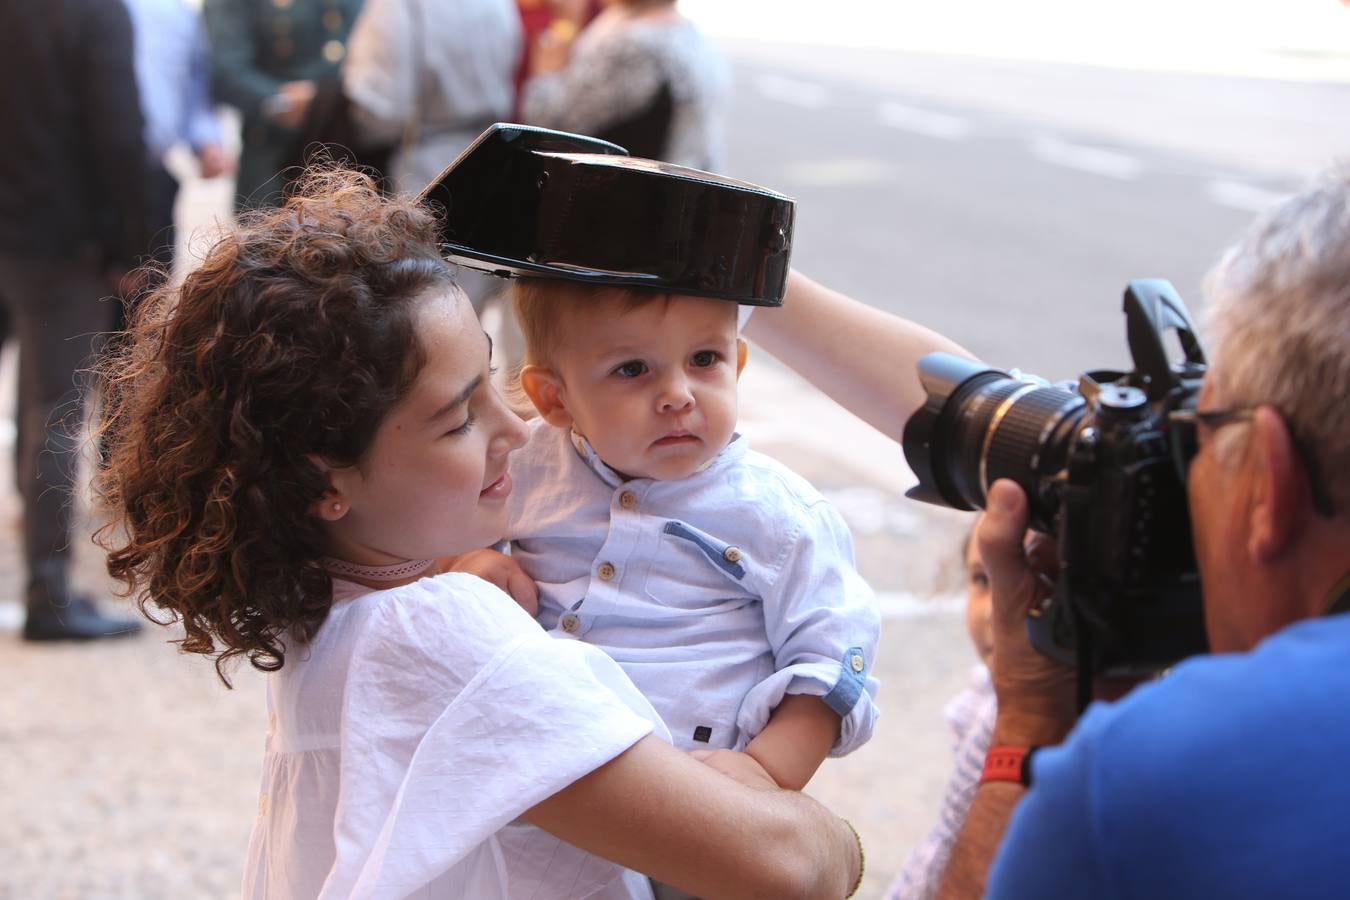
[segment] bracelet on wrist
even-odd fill
[[[1031,783],[1031,761],[1040,746],[1011,746],[1004,745],[990,747],[986,754],[984,766],[978,784],[999,781],[1019,783],[1024,787],[1029,787]]]

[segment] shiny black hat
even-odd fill
[[[622,147],[597,139],[522,125],[498,124],[486,130],[419,197],[444,206],[443,242],[447,256],[455,262],[505,277],[547,277],[725,299],[750,305],[781,306],[788,271],[795,201],[768,189],[689,168],[628,156]]]

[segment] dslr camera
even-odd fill
[[[1038,651],[1079,668],[1081,698],[1092,675],[1137,676],[1160,671],[1182,658],[1206,650],[1202,605],[1185,490],[1185,471],[1194,452],[1194,424],[1189,420],[1206,366],[1204,354],[1183,302],[1166,280],[1134,280],[1123,294],[1127,335],[1133,371],[1089,371],[1080,376],[1075,390],[1034,382],[951,354],[931,353],[918,364],[927,402],[907,423],[903,437],[904,452],[919,481],[908,497],[965,510],[984,508],[989,486],[1000,477],[1015,480],[1028,495],[1032,528],[1055,537],[1061,566],[1052,593],[1027,621],[1030,640]]]

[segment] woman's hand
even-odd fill
[[[992,601],[993,651],[990,667],[993,684],[998,698],[998,714],[993,743],[1017,746],[1058,744],[1071,729],[1076,718],[1074,694],[1075,671],[1035,651],[1026,634],[1026,617],[1050,592],[1049,586],[1058,567],[1052,542],[1040,534],[1025,542],[1029,507],[1022,489],[1010,480],[999,480],[989,490],[986,510],[977,528],[976,539],[990,582]]]
[[[532,617],[538,614],[538,589],[535,583],[510,556],[491,549],[482,549],[442,560],[440,570],[444,572],[455,571],[474,575],[495,585],[509,595]]]
[[[748,754],[725,749],[699,750],[689,751],[692,757],[748,787],[759,789],[777,789],[778,785],[761,764]]]
[[[538,36],[530,55],[530,76],[546,76],[562,71],[567,65],[570,59],[571,49],[578,32],[577,24],[568,19],[559,18],[554,20],[550,27]]]

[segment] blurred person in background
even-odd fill
[[[135,50],[135,67],[141,106],[146,121],[145,140],[148,160],[147,191],[148,232],[152,259],[167,273],[172,269],[176,239],[173,213],[180,183],[164,162],[167,153],[180,142],[190,147],[202,178],[214,178],[233,171],[234,161],[224,148],[222,129],[212,107],[210,92],[210,58],[205,33],[197,12],[182,0],[124,0],[132,19]],[[113,330],[122,330],[124,322],[120,317]]]
[[[618,143],[634,155],[704,169],[718,169],[722,163],[724,122],[729,91],[729,67],[691,21],[680,14],[675,0],[607,0],[604,11],[573,40],[557,28],[544,32],[532,49],[531,72],[521,94],[521,116],[528,123],[589,135]]]
[[[556,39],[571,41],[576,33],[598,15],[602,8],[600,0],[517,0],[523,33],[523,50],[514,78],[516,101],[511,121],[521,121],[519,98],[525,82],[529,74],[533,55],[533,49],[547,31],[554,30]]]
[[[236,191],[236,208],[276,205],[287,180],[281,169],[288,164],[320,79],[335,77],[347,54],[347,38],[361,7],[361,0],[205,0],[204,15],[211,47],[212,84],[215,100],[236,106],[242,116],[242,146]]]
[[[342,70],[343,89],[353,106],[352,119],[373,140],[395,145],[389,172],[397,189],[415,194],[428,184],[487,127],[510,116],[513,99],[512,76],[522,49],[520,17],[513,0],[368,0],[352,31],[349,56]]]
[[[369,0],[351,34],[351,52],[341,74],[354,125],[369,140],[394,145],[389,170],[394,188],[415,194],[432,181],[489,125],[509,118],[514,100],[513,73],[522,52],[521,21],[514,0]],[[501,280],[466,268],[455,277],[479,313],[502,294]],[[508,368],[520,360],[524,347],[510,312],[503,304],[497,343],[498,355]]]
[[[24,505],[24,548],[27,566],[25,640],[98,639],[136,632],[136,620],[103,614],[88,597],[74,595],[68,578],[73,512],[72,488],[77,464],[83,398],[74,377],[92,354],[91,338],[106,329],[111,315],[100,299],[130,287],[127,275],[148,247],[143,129],[134,69],[132,26],[121,0],[47,0],[41,3],[0,3],[0,120],[6,123],[6,137],[0,144],[0,298],[20,344],[18,481]]]

